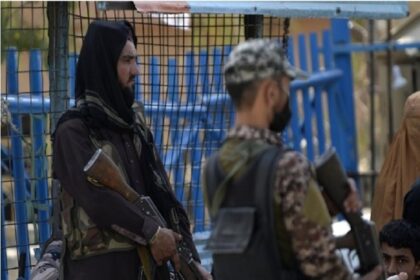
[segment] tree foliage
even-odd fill
[[[48,39],[46,27],[38,27],[43,20],[44,19],[35,17],[25,18],[24,10],[30,10],[34,3],[32,2],[15,2],[1,1],[1,38],[2,52],[10,47],[15,47],[20,51],[27,51],[33,48],[47,49],[48,45]],[[4,60],[4,56],[2,54],[2,61]]]

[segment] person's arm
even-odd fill
[[[158,169],[162,176],[168,189],[168,198],[173,206],[174,211],[176,211],[177,217],[179,222],[178,227],[180,227],[174,230],[178,231],[182,236],[183,241],[191,251],[193,259],[198,263],[202,262],[201,261],[199,255],[194,244],[190,228],[191,228],[190,222],[186,212],[183,206],[177,199],[174,192],[161,159],[159,158],[159,154],[154,144],[153,136],[150,129],[146,128],[148,141],[149,143],[153,143],[152,147]],[[168,215],[171,216],[171,214]]]
[[[350,191],[345,200],[343,206],[346,212],[355,212],[359,211],[362,206],[362,203],[358,194],[355,181],[351,178],[348,178],[348,183]],[[331,216],[334,216],[338,214],[339,210],[334,204],[325,192],[323,189],[321,192],[326,203],[328,209]]]
[[[85,211],[92,221],[99,227],[110,228],[115,225],[144,238],[149,242],[158,230],[158,225],[149,217],[140,215],[122,196],[111,190],[94,186],[88,181],[82,169],[94,153],[96,149],[90,141],[88,129],[81,120],[75,119],[70,121],[65,122],[57,128],[54,146],[53,167],[54,171],[62,186],[75,200]]]
[[[306,276],[321,279],[352,279],[351,274],[340,259],[335,252],[336,248],[331,230],[331,219],[322,196],[316,183],[312,178],[311,170],[307,159],[295,152],[286,152],[278,162],[275,186],[275,202],[281,206],[284,225],[291,238],[292,246],[292,250],[300,266],[301,270]]]

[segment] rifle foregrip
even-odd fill
[[[372,270],[376,266],[382,263],[381,257],[379,253],[379,245],[376,236],[377,236],[374,224],[371,222],[360,218],[356,225],[349,222],[352,228],[354,228],[353,235],[356,241],[357,246],[356,248],[360,263],[359,271],[362,275],[367,273]]]
[[[162,216],[149,196],[139,196],[133,203],[137,209],[138,209],[144,214],[151,217],[153,219],[157,222],[159,226],[166,228],[167,224],[165,220]]]

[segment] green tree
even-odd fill
[[[20,51],[27,51],[32,48],[46,49],[48,46],[48,39],[46,27],[42,27],[36,26],[34,22],[42,21],[42,19],[36,19],[32,18],[30,23],[28,19],[22,18],[22,10],[28,10],[39,4],[31,2],[17,2],[1,1],[1,37],[2,53],[9,47],[15,47]],[[1,60],[4,61],[4,55],[2,55]]]

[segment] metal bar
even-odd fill
[[[5,208],[4,199],[3,184],[1,181],[1,275],[2,279],[9,279],[8,276],[7,251],[6,244],[5,219]]]
[[[51,98],[51,132],[55,131],[55,126],[62,112],[66,110],[69,106],[68,87],[68,65],[67,67],[68,59],[68,31],[69,27],[68,6],[68,2],[63,1],[59,2],[48,2],[47,7],[48,25],[49,23],[48,34],[50,39],[49,42],[48,58],[49,66],[50,94]]]
[[[306,155],[309,160],[313,161],[314,159],[313,139],[312,128],[312,117],[311,98],[308,87],[302,89],[304,116],[303,122],[304,124],[304,133],[306,141]],[[304,34],[299,34],[298,38],[299,60],[301,69],[306,72],[308,69],[307,63],[306,42]]]
[[[375,115],[375,86],[376,82],[375,71],[375,56],[373,51],[369,51],[369,63],[368,68],[369,74],[368,74],[370,82],[369,83],[370,112],[370,144],[371,164],[370,168],[372,173],[374,173],[376,169],[376,156],[375,133],[375,128],[376,124]],[[374,39],[375,32],[374,31],[375,27],[375,23],[373,20],[369,20],[368,33],[369,39],[369,43],[373,45]],[[372,191],[374,190],[375,180],[375,176],[371,176],[371,181]]]
[[[76,69],[78,56],[76,53],[73,53],[69,55],[69,60],[68,64],[69,70],[69,88],[70,98],[73,99],[75,98],[76,73]]]
[[[394,133],[393,112],[393,108],[392,87],[392,55],[391,50],[388,49],[386,53],[387,75],[387,89],[388,111],[388,139],[389,143],[391,143],[393,138]],[[387,20],[387,42],[390,42],[392,38],[391,30],[392,26],[392,24],[391,20]]]
[[[251,15],[258,14],[278,17],[315,18],[370,18],[374,19],[397,18],[402,18],[407,16],[408,12],[408,6],[406,2],[389,1],[383,2],[367,2],[327,1],[242,1],[235,1],[233,5],[231,1],[188,1],[191,13],[198,13],[211,14],[215,13],[232,14],[247,14]]]
[[[30,260],[29,241],[27,225],[26,190],[24,168],[24,157],[22,139],[21,140],[22,134],[12,128],[11,133],[11,143],[13,154],[13,170],[12,170],[14,185],[14,195],[16,218],[16,232],[17,254],[19,257],[21,253],[26,253],[26,260],[25,275],[27,279],[29,275]],[[7,59],[6,71],[7,79],[7,95],[12,95],[16,96],[18,93],[18,65],[17,52],[16,48],[9,48],[6,53]],[[17,114],[12,114],[12,123],[20,132],[21,126],[21,117]]]
[[[400,51],[409,48],[415,48],[420,49],[420,41],[413,42],[407,43],[401,43],[394,41],[388,41],[390,42],[374,43],[370,44],[356,43],[338,46],[334,46],[333,50],[335,54],[354,52],[372,52],[370,51],[378,52],[390,50],[391,51]]]
[[[319,1],[315,2],[311,1],[235,1],[233,5],[231,1],[186,1],[189,8],[189,12],[193,14],[230,14],[253,15],[265,15],[279,17],[314,18],[357,18],[378,19],[401,18],[408,16],[408,6],[406,1],[367,2],[327,1]],[[103,10],[132,10],[136,8],[131,1],[112,2],[100,1],[97,5],[98,9]]]
[[[50,98],[46,97],[46,98],[32,96],[28,94],[20,94],[16,95],[1,95],[8,103],[8,108],[11,113],[20,114],[26,113],[30,114],[49,113],[50,111]]]
[[[326,87],[328,107],[328,113],[330,128],[330,137],[331,145],[335,147],[339,147],[339,136],[338,125],[336,121],[334,121],[337,114],[336,111],[336,107],[334,106],[334,102],[336,91],[336,85]],[[323,40],[323,48],[322,48],[324,59],[325,67],[329,73],[334,66],[333,63],[332,42],[331,35],[330,31],[326,30],[323,33],[322,42]],[[332,70],[335,71],[337,70]]]
[[[195,196],[201,192],[197,188],[200,182],[199,179],[200,174],[194,167],[200,166],[201,157],[200,148],[198,143],[199,139],[198,132],[199,131],[198,126],[201,116],[184,115],[187,120],[186,125],[183,129],[181,133],[183,139],[188,139],[188,143],[185,143],[184,147],[188,147],[188,152],[191,153],[191,189],[190,188],[191,195],[190,200],[195,201],[199,198]],[[186,68],[185,73],[187,92],[187,104],[195,104],[197,99],[196,79],[195,68],[194,51],[186,52],[185,58],[186,64],[185,63]],[[194,215],[197,214],[198,206],[195,204],[192,205]],[[194,222],[196,222],[197,215],[194,217]],[[187,182],[183,181],[183,186],[185,186]],[[186,157],[182,156],[182,158],[184,162]],[[185,181],[185,172],[183,175]],[[185,168],[185,161],[184,164],[184,170]],[[191,207],[187,206],[187,209]],[[190,145],[192,146],[190,150]],[[195,223],[196,227],[198,225]]]
[[[46,148],[44,136],[45,128],[45,115],[40,114],[38,115],[31,114],[32,126],[32,147],[34,154],[34,162],[36,185],[36,196],[37,204],[49,206],[48,191],[48,174],[47,167],[48,165],[45,159],[45,148]],[[41,51],[38,49],[32,49],[30,52],[30,90],[34,96],[38,96],[42,98],[43,92],[42,70],[41,57]],[[49,222],[50,210],[38,209],[39,239],[40,246],[41,248],[50,236],[51,232]]]
[[[312,74],[311,77],[305,80],[295,80],[291,82],[291,88],[296,89],[302,89],[306,87],[313,86],[319,86],[328,84],[343,76],[343,72],[339,69],[332,69],[334,70],[330,70]]]
[[[213,82],[214,88],[214,93],[217,94],[222,92],[223,91],[222,74],[222,53],[221,48],[214,47],[213,52],[213,78],[214,84]]]
[[[314,87],[315,98],[314,103],[315,101],[316,124],[317,128],[318,150],[318,154],[323,154],[325,150],[325,138],[324,119],[323,114],[322,93],[321,88],[318,86]],[[312,69],[312,73],[319,72],[319,53],[318,42],[316,33],[311,33],[310,36],[311,61]]]
[[[340,121],[339,131],[340,135],[339,141],[340,145],[337,149],[343,161],[346,171],[351,172],[357,172],[358,166],[357,141],[356,128],[355,124],[354,99],[353,80],[351,54],[339,54],[335,53],[334,56],[335,66],[340,69],[345,73],[340,80],[338,88],[340,94],[336,96],[336,104],[331,104],[328,106],[337,106],[337,114],[336,118]],[[345,45],[351,42],[350,31],[348,25],[348,20],[338,19],[332,19],[331,21],[333,45]]]
[[[229,112],[229,117],[228,124],[230,128],[234,123],[235,121],[235,112],[233,103],[229,101],[227,104],[227,109]],[[224,53],[224,60],[226,61],[228,57],[232,50],[232,46],[231,45],[227,45],[223,47]],[[224,87],[223,90],[224,94],[226,94],[226,90]],[[224,132],[223,133],[224,135]]]
[[[182,132],[179,128],[181,118],[187,114],[179,109],[182,107],[180,101],[179,86],[177,68],[177,62],[175,58],[168,58],[168,92],[173,111],[169,114],[170,128],[170,137],[172,144],[165,155],[165,164],[173,170],[174,178],[174,183],[175,193],[178,199],[182,202],[184,181],[185,178],[184,173],[183,155],[184,153],[182,145],[183,137]]]
[[[293,146],[296,151],[301,151],[300,143],[302,139],[302,135],[300,125],[298,105],[297,98],[297,88],[293,86],[296,84],[296,80],[291,82],[290,87],[289,104],[291,108],[292,113],[292,117],[289,125],[291,129],[292,133],[291,138],[293,142]],[[292,36],[289,36],[288,41],[289,39],[288,46],[291,46],[287,48],[288,54],[288,59],[293,66],[295,63],[294,57],[293,38]]]
[[[8,103],[8,108],[11,113],[24,113],[33,114],[48,113],[50,108],[50,98],[32,97],[28,94],[19,94],[18,96],[2,95],[2,96]],[[177,113],[200,114],[206,110],[206,106],[196,105],[181,105],[177,104],[175,107],[172,103],[163,104],[159,104],[159,102],[154,102],[145,105],[145,113],[149,115],[160,113],[164,114]],[[74,99],[71,99],[69,103],[70,105],[74,105]]]
[[[211,94],[209,83],[209,71],[208,54],[207,50],[204,49],[200,51],[199,62],[199,73],[201,84],[201,88],[202,96],[205,96]]]
[[[292,114],[291,122],[293,145],[294,150],[299,151],[301,151],[301,147],[300,145],[302,138],[302,134],[300,124],[297,96],[297,90],[292,88],[290,90],[290,103]]]
[[[194,54],[192,51],[186,53],[185,58],[186,63],[185,66],[185,73],[187,92],[187,104],[195,104],[197,94],[196,93],[196,81],[194,68],[195,68]]]
[[[158,114],[153,114],[151,118],[152,118],[152,128],[154,135],[155,143],[160,155],[163,155],[162,147],[163,139],[163,135],[161,127],[163,123],[163,119],[159,115],[160,109],[161,109],[159,105],[160,101],[160,81],[159,62],[159,58],[155,56],[150,56],[149,74],[149,78],[151,90],[151,101],[157,105]]]
[[[97,8],[100,10],[133,10],[135,9],[135,5],[134,4],[132,1],[100,1],[98,2],[97,3]]]
[[[143,96],[141,94],[141,79],[140,75],[136,75],[135,78],[135,85],[134,89],[135,95],[135,100],[140,102]],[[137,67],[140,67],[141,63],[140,58],[140,56],[138,56],[137,55],[136,60]]]
[[[179,160],[183,151],[177,148],[181,140],[179,137],[179,115],[177,111],[172,111],[174,112],[169,113],[169,124],[171,145],[169,145],[168,149],[165,154],[164,160],[165,166],[169,172],[173,172],[174,176],[174,181],[175,193],[179,193],[181,187],[181,195],[182,193],[182,182],[179,181]],[[168,71],[167,80],[169,100],[170,104],[172,104],[172,108],[178,110],[180,109],[180,102],[177,67],[177,60],[174,58],[168,58]]]
[[[226,107],[224,106],[228,103],[224,102],[229,98],[225,92],[223,85],[222,78],[223,73],[222,68],[223,60],[230,52],[232,46],[226,46],[223,50],[217,47],[213,48],[213,70],[212,74],[213,78],[213,85],[214,87],[211,95],[203,97],[203,104],[207,105],[208,115],[205,120],[206,133],[205,137],[207,144],[206,157],[211,153],[211,147],[218,146],[224,135],[224,130],[226,127],[223,117]],[[230,117],[232,120],[232,115]]]
[[[192,159],[191,166],[192,170],[191,185],[191,191],[192,199],[194,202],[194,221],[195,225],[194,228],[194,232],[199,232],[204,230],[204,206],[203,195],[200,184],[201,182],[201,172],[202,154],[203,154],[200,143],[200,139],[199,135],[198,130],[199,123],[197,122],[195,126],[198,128],[194,131],[193,145],[191,153],[192,153]]]
[[[151,90],[151,101],[157,104],[160,100],[160,84],[159,63],[159,58],[155,56],[151,56],[150,59],[149,74]]]
[[[170,104],[178,110],[180,109],[179,104],[180,106],[179,93],[179,86],[177,68],[177,62],[175,58],[168,58],[168,74],[167,79],[169,100]],[[179,119],[178,115],[176,111],[175,111],[170,114],[170,118],[171,140],[173,145],[178,139],[178,131]]]

